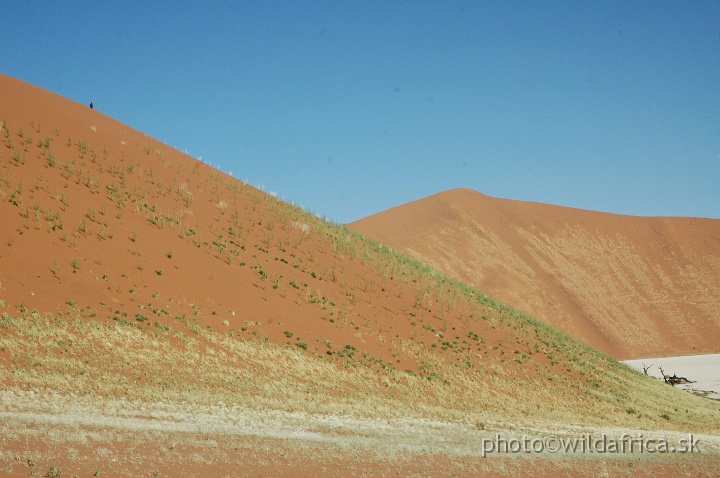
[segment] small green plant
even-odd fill
[[[168,251],[166,254],[166,255],[168,259],[172,259],[173,255],[172,251]]]
[[[285,337],[292,338],[294,336],[293,332],[287,330],[283,333],[287,336]]]
[[[88,142],[85,140],[81,140],[79,143],[79,147],[81,158],[84,158],[84,155],[87,154],[89,147]]]
[[[304,350],[307,350],[308,346],[305,342],[299,341],[296,345]]]
[[[46,472],[44,476],[48,478],[57,478],[61,477],[63,469],[58,467],[52,466],[46,471]]]
[[[82,270],[80,261],[76,258],[74,258],[71,263],[72,269],[73,269],[73,273],[77,273],[77,272]]]
[[[159,276],[161,276],[163,273],[163,271],[158,269],[159,270],[155,270],[155,273]]]

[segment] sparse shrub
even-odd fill
[[[292,338],[294,336],[293,332],[287,330],[283,333],[287,336],[285,337]]]
[[[48,478],[58,478],[62,476],[62,473],[63,469],[58,467],[52,466],[46,471],[46,472],[44,476]]]
[[[301,348],[305,350],[307,350],[308,346],[305,342],[299,341],[296,345]]]
[[[0,317],[0,327],[6,328],[10,329],[13,325],[13,320],[11,316],[5,312]]]
[[[84,158],[84,155],[87,154],[89,147],[88,142],[85,140],[81,140],[79,143],[79,147],[81,158]]]

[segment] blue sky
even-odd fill
[[[337,222],[347,222],[450,188],[469,187],[489,195],[634,215],[682,215],[720,218],[720,2],[609,2],[362,1],[156,2],[104,1],[34,2],[2,0],[0,71],[86,104],[93,100],[97,109],[231,174]]]

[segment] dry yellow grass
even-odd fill
[[[516,318],[518,329],[535,325],[539,340],[552,339],[550,334],[557,334],[564,369],[557,371],[530,362],[525,375],[517,374],[515,353],[510,361],[488,360],[470,368],[409,340],[402,343],[406,353],[424,358],[422,374],[374,367],[359,354],[340,363],[304,352],[297,347],[272,343],[264,339],[231,337],[208,328],[193,329],[180,323],[178,330],[168,326],[145,328],[126,322],[96,320],[89,309],[70,309],[64,314],[48,317],[39,314],[11,315],[5,312],[0,320],[0,345],[5,361],[0,377],[6,387],[21,389],[48,389],[99,397],[120,397],[151,402],[170,401],[209,405],[220,403],[251,408],[375,418],[426,418],[465,423],[506,422],[522,424],[553,417],[553,421],[591,426],[616,425],[684,431],[717,432],[720,416],[716,402],[688,394],[637,373],[610,358],[526,319]]]

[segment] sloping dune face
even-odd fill
[[[469,189],[458,189],[445,192],[365,218],[348,226],[406,253],[523,311],[615,357],[626,358],[717,352],[720,341],[720,220],[676,217],[631,217],[542,204],[493,198]]]
[[[4,391],[47,391],[144,403],[190,403],[352,417],[441,419],[484,426],[485,421],[527,423],[547,418],[568,423],[626,425],[631,408],[633,427],[716,430],[720,421],[715,403],[679,391],[636,372],[572,338],[408,257],[342,226],[331,224],[266,194],[90,108],[0,74],[0,376]],[[467,264],[478,263],[487,247],[503,251],[512,261],[498,259],[483,272],[500,286],[503,268],[515,272],[505,283],[533,276],[532,261],[561,262],[572,248],[554,254],[550,245],[561,239],[571,244],[591,226],[579,230],[531,224],[538,212],[496,212],[494,229],[475,219],[486,207],[468,210],[450,194],[451,201],[431,201],[432,211],[419,202],[407,225],[392,219],[383,227],[395,238],[404,227],[413,232],[434,231],[434,243],[447,246],[438,263],[447,269],[464,245]],[[602,241],[629,241],[595,234],[584,239],[602,252],[613,249]],[[464,222],[474,236],[474,244],[448,233]],[[567,300],[556,290],[544,300]],[[695,262],[690,272],[707,276]],[[14,395],[5,395],[4,403],[15,403]],[[537,296],[528,285],[526,298]],[[631,274],[625,265],[617,274]],[[524,249],[534,236],[534,248]]]

